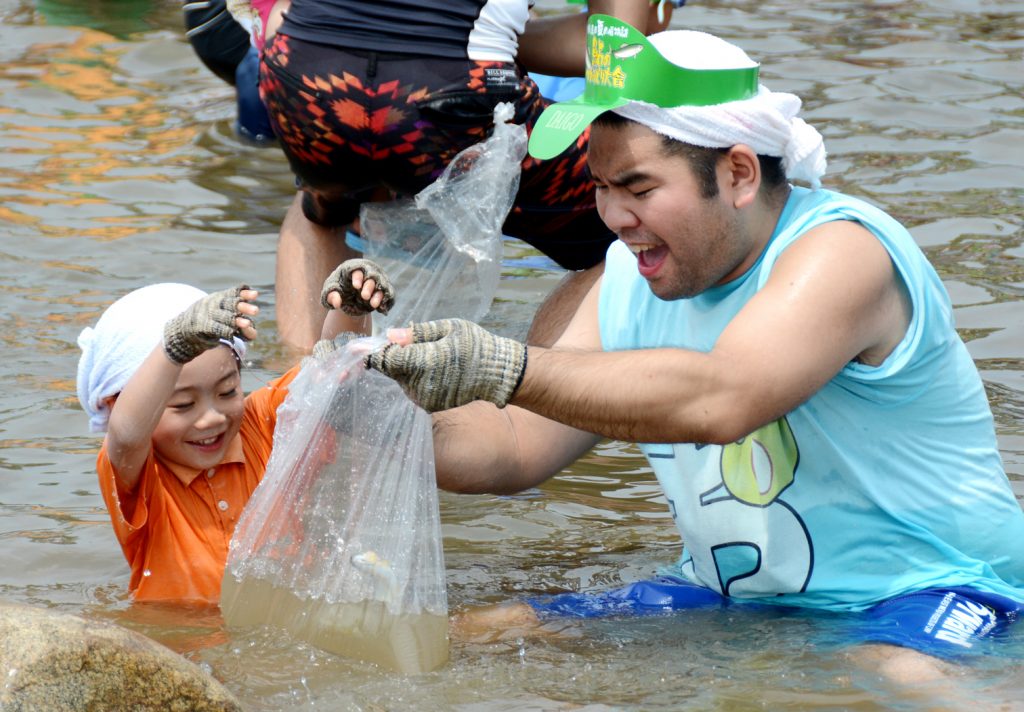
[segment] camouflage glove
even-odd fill
[[[241,300],[240,293],[250,287],[244,285],[234,288],[215,292],[199,300],[183,312],[166,323],[164,329],[164,349],[169,359],[176,364],[183,365],[191,361],[205,351],[218,345],[223,340],[229,340],[234,336],[244,337],[236,324],[236,317],[240,316],[237,306]]]
[[[344,261],[330,274],[323,284],[321,295],[321,303],[328,309],[334,308],[328,301],[327,297],[333,291],[338,291],[342,299],[341,311],[353,316],[360,316],[375,310],[368,301],[361,297],[361,289],[353,288],[351,274],[357,270],[363,272],[363,284],[368,280],[375,281],[375,291],[381,291],[383,298],[376,311],[386,315],[394,303],[394,291],[387,277],[380,266],[368,259],[357,258]]]
[[[460,406],[475,400],[486,400],[502,408],[508,403],[519,384],[525,371],[527,356],[526,346],[518,341],[494,335],[471,322],[458,319],[450,319],[411,325],[412,344],[402,347],[392,344],[367,357],[367,366],[377,370],[399,382],[412,400],[429,412],[434,412]]]

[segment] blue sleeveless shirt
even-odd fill
[[[640,444],[663,489],[686,548],[672,573],[726,595],[776,604],[856,611],[910,591],[962,585],[1024,601],[1024,517],[1002,468],[990,410],[980,376],[954,328],[951,303],[941,281],[904,227],[866,202],[831,192],[794,187],[771,239],[756,264],[739,278],[694,297],[667,302],[657,298],[637,271],[636,259],[620,241],[610,247],[598,307],[603,350],[679,347],[708,353],[728,323],[766,282],[779,255],[806,231],[829,221],[854,220],[870,230],[887,249],[912,299],[913,315],[904,339],[880,366],[849,363],[826,386],[786,416],[729,445]]]

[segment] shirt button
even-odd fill
[[[220,500],[217,505],[218,507],[221,511],[225,511],[227,510],[229,506],[228,502],[224,500]]]
[[[216,469],[212,468],[208,470],[207,469],[206,475],[208,478],[212,478],[215,474],[215,470]]]

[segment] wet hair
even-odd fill
[[[665,155],[685,158],[698,182],[701,198],[708,199],[716,197],[719,193],[716,170],[718,162],[732,147],[712,148],[699,147],[662,135],[661,140]],[[783,194],[787,183],[781,157],[769,156],[757,154],[762,178],[762,189],[769,198]],[[613,128],[620,128],[628,124],[638,123],[608,110],[596,118],[593,124]]]

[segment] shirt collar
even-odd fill
[[[161,464],[173,473],[180,482],[186,487],[190,486],[194,479],[205,470],[200,470],[166,460],[157,456]],[[245,459],[240,434],[236,434],[228,446],[222,459],[215,467],[231,463],[245,463]]]

